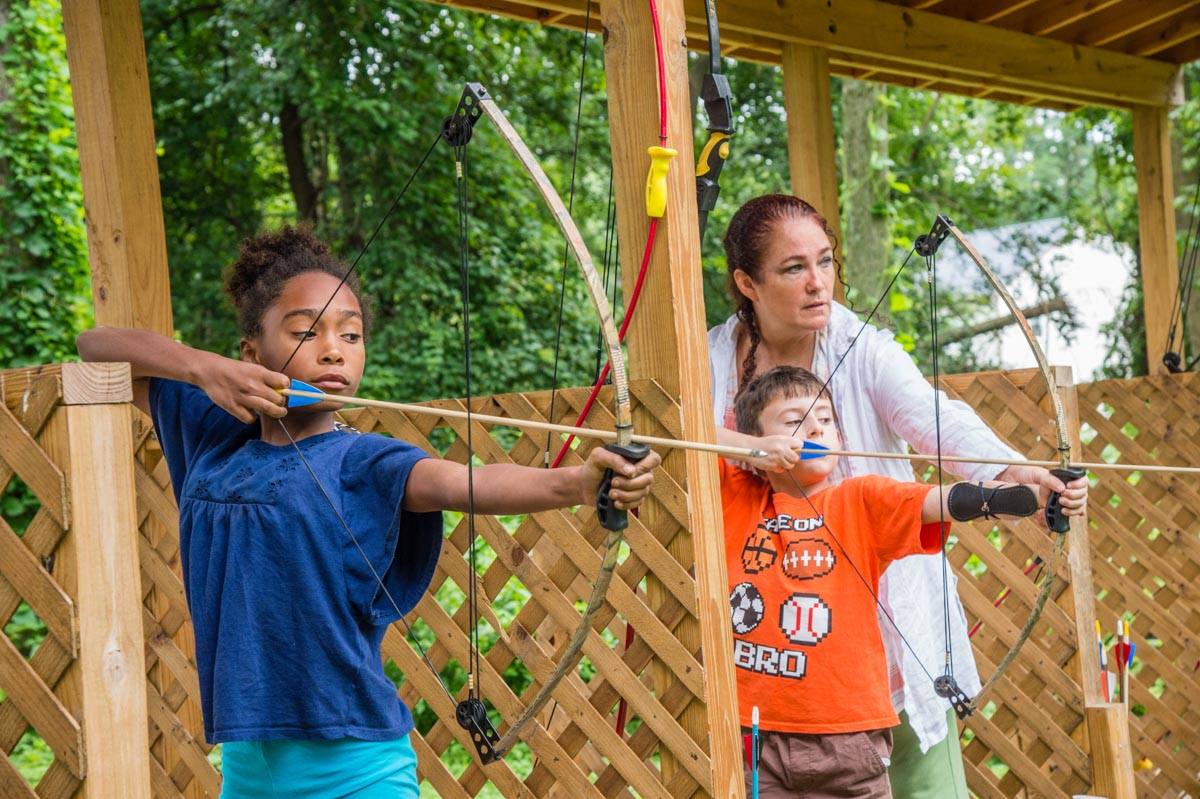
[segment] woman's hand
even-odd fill
[[[286,399],[279,391],[290,386],[290,379],[284,374],[272,371],[260,365],[210,354],[210,358],[199,366],[197,384],[213,402],[244,423],[253,423],[258,414],[274,418],[281,418],[287,415]]]
[[[800,462],[801,457],[796,448],[803,443],[803,439],[788,435],[771,435],[753,438],[748,447],[761,450],[767,454],[763,457],[747,459],[746,463],[761,471],[782,473],[788,471]]]
[[[1064,516],[1082,516],[1086,508],[1089,485],[1087,478],[1083,477],[1065,484],[1046,468],[1029,465],[1012,465],[1001,472],[995,479],[1007,482],[1028,484],[1036,491],[1040,508],[1045,506],[1051,493],[1060,493],[1060,506]]]
[[[653,451],[646,457],[636,463],[631,463],[619,455],[598,446],[591,450],[584,465],[580,467],[578,484],[582,504],[593,505],[596,500],[596,495],[605,471],[612,468],[614,475],[609,496],[617,509],[627,510],[637,507],[649,492],[653,479],[652,471],[661,464],[661,456]]]

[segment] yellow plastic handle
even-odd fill
[[[646,182],[646,208],[648,216],[655,218],[660,218],[665,214],[667,199],[667,177],[671,160],[678,155],[677,150],[660,146],[650,146],[647,151],[651,158],[651,163]]]

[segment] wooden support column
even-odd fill
[[[1168,328],[1172,310],[1177,300],[1178,266],[1168,108],[1164,106],[1149,107],[1137,106],[1132,111],[1134,152],[1137,178],[1140,259],[1146,338],[1147,369],[1150,374],[1165,373],[1162,357],[1168,346]]]
[[[828,52],[822,48],[786,42],[782,49],[782,65],[785,109],[787,116],[789,173],[792,193],[813,205],[826,219],[836,235],[841,238],[836,150],[833,119]]]
[[[1108,799],[1136,799],[1127,705],[1106,703],[1101,686],[1101,672],[1098,652],[1095,646],[1096,596],[1092,573],[1087,515],[1071,517],[1067,543],[1067,553],[1070,584],[1069,598],[1062,604],[1073,611],[1078,645],[1077,656],[1071,660],[1074,672],[1071,676],[1079,679],[1084,699],[1088,749],[1092,759],[1093,792]],[[1070,432],[1071,457],[1078,462],[1082,455],[1079,437],[1080,421],[1077,395],[1070,367],[1052,367],[1056,385],[1063,400],[1065,421]]]
[[[689,97],[683,0],[658,0],[666,65],[669,146],[678,150],[668,176],[669,196],[644,291],[627,337],[631,377],[654,379],[679,401],[683,435],[711,441],[714,434],[696,202],[691,101]],[[705,695],[690,703],[679,718],[683,728],[710,753],[710,784],[700,786],[700,792],[725,799],[744,796],[731,632],[728,621],[728,584],[725,567],[722,519],[715,457],[690,451],[668,454],[663,469],[687,488],[689,528],[665,543],[676,558],[695,569],[699,624],[687,617],[676,632],[687,647],[701,657],[705,672]],[[658,144],[658,105],[653,28],[646,0],[613,0],[602,5],[611,140],[623,284],[627,297],[637,271],[649,227],[644,200],[649,146]],[[674,529],[668,510],[648,502],[640,518],[653,531]],[[661,697],[678,683],[669,672],[659,667],[655,673],[655,690]],[[663,755],[663,780],[669,784],[685,769]],[[652,604],[667,600],[661,585],[647,585]]]
[[[69,0],[62,5],[79,150],[96,322],[106,325],[139,327],[170,335],[172,331],[171,302],[155,140],[139,6],[137,0]]]
[[[137,544],[137,513],[133,470],[132,391],[128,364],[68,364],[55,367],[64,390],[60,405],[38,439],[66,477],[71,497],[70,524],[56,552],[53,574],[73,601],[78,617],[79,653],[60,685],[64,701],[82,724],[86,776],[81,796],[105,799],[149,799],[151,793],[141,584]]]

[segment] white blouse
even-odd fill
[[[812,371],[825,381],[840,358],[845,357],[829,385],[846,449],[907,453],[909,445],[926,454],[937,452],[933,390],[912,360],[888,331],[864,325],[854,312],[835,302],[827,328],[818,335]],[[914,555],[891,563],[880,582],[880,598],[919,660],[905,647],[892,624],[877,610],[891,669],[893,698],[897,711],[905,709],[923,752],[947,737],[947,700],[937,697],[922,665],[936,678],[943,670],[945,645],[941,555]],[[1023,457],[1000,441],[969,406],[940,392],[941,448],[943,455],[977,455],[1000,458]],[[738,321],[735,315],[708,333],[716,425],[734,428],[732,407],[740,371],[736,351]],[[954,672],[958,685],[970,697],[981,688],[953,571],[948,574],[954,602],[950,620]],[[913,468],[907,461],[843,456],[835,469],[835,480],[870,472],[905,481],[914,480]],[[948,463],[946,469],[970,481],[994,479],[1004,467],[992,464]]]

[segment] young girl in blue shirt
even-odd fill
[[[416,759],[408,739],[413,719],[383,669],[380,646],[386,627],[413,608],[429,585],[441,549],[441,510],[468,510],[468,471],[463,464],[433,458],[406,442],[334,426],[336,406],[327,402],[289,410],[280,392],[294,377],[331,394],[353,395],[363,375],[370,314],[357,281],[311,232],[288,228],[246,241],[226,283],[242,327],[241,361],[188,347],[158,334],[136,329],[96,328],[79,335],[77,345],[83,360],[131,363],[136,405],[151,416],[168,465],[179,509],[182,572],[193,623],[206,740],[222,744],[223,797],[417,797]],[[480,514],[520,514],[593,502],[605,469],[615,471],[610,497],[619,508],[634,508],[649,491],[656,453],[633,465],[599,447],[579,467],[548,470],[497,463],[473,469],[473,507]]]

